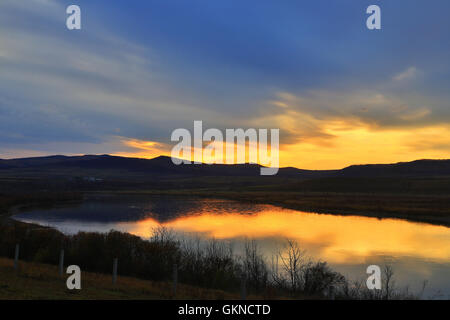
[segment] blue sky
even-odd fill
[[[406,131],[439,127],[444,133],[450,121],[450,38],[449,1],[360,1],[343,0],[291,1],[209,1],[205,0],[111,1],[2,0],[0,6],[0,158],[52,154],[108,153],[121,154],[167,150],[171,131],[179,127],[191,128],[194,120],[203,120],[207,127],[227,128],[254,127],[281,128],[281,146],[297,146],[302,143],[322,148],[319,154],[336,153],[334,141],[340,136],[329,128],[338,120],[345,127],[362,128],[371,132]],[[82,31],[68,31],[65,26],[65,8],[71,4],[80,5],[82,12]],[[382,30],[370,31],[365,26],[365,9],[371,4],[379,4],[382,10]],[[423,144],[409,147],[418,151],[429,139],[428,149],[432,148],[432,155],[446,157],[450,149],[450,141],[435,141],[428,135],[422,137]],[[145,150],[130,142],[156,142],[155,150]],[[392,155],[392,161],[406,157],[406,150],[404,156]]]

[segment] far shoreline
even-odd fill
[[[232,200],[247,203],[272,205],[282,208],[318,214],[326,214],[340,216],[357,216],[381,219],[398,219],[416,223],[423,223],[450,228],[450,213],[448,209],[437,206],[430,206],[429,202],[435,204],[437,199],[447,201],[449,197],[445,196],[413,195],[371,194],[308,192],[284,192],[250,191],[199,190],[192,189],[190,190],[102,190],[80,192],[76,198],[50,200],[46,199],[40,199],[30,202],[17,203],[7,208],[0,216],[4,220],[15,220],[11,217],[18,212],[37,207],[51,207],[55,205],[82,202],[85,195],[94,194],[126,194],[135,195],[193,197],[212,199],[219,199]],[[411,203],[425,205],[427,209],[418,209],[410,205]],[[385,201],[385,205],[380,205],[381,201]]]
[[[342,216],[358,216],[375,218],[380,219],[399,219],[417,223],[425,223],[442,226],[450,228],[450,211],[444,212],[431,208],[426,208],[430,211],[430,215],[424,215],[422,211],[408,211],[409,207],[397,207],[398,212],[392,211],[376,205],[368,206],[367,204],[364,211],[357,206],[362,206],[361,200],[374,199],[376,200],[390,198],[399,205],[400,201],[407,202],[414,199],[416,202],[422,198],[423,202],[432,200],[438,198],[446,200],[450,197],[445,196],[389,195],[375,194],[377,195],[338,193],[310,192],[295,192],[289,193],[283,192],[235,191],[222,191],[188,190],[184,191],[174,190],[122,190],[120,191],[100,191],[86,192],[86,194],[93,193],[125,194],[160,195],[165,195],[191,197],[198,197],[212,199],[222,199],[238,201],[247,203],[264,204],[277,206],[282,208],[296,210],[310,213],[335,215]],[[343,208],[333,207],[336,203],[347,199],[349,196],[353,198],[353,202],[346,204]],[[292,195],[302,197],[310,201],[309,203],[292,201]],[[283,195],[284,199],[277,198],[277,195]],[[327,205],[326,200],[331,204]]]

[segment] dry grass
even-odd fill
[[[19,271],[13,270],[13,260],[0,258],[0,299],[6,300],[23,299],[85,299],[89,300],[108,299],[172,299],[172,288],[170,283],[149,281],[128,277],[118,277],[117,284],[113,286],[111,275],[86,272],[82,271],[81,280],[82,290],[68,290],[66,286],[66,276],[59,278],[57,266],[19,261]],[[238,299],[239,295],[216,290],[211,290],[178,284],[176,299]],[[254,299],[259,297],[248,297]]]

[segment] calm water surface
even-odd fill
[[[262,252],[268,260],[284,247],[287,238],[297,241],[307,252],[310,257],[328,262],[334,269],[355,280],[365,279],[365,268],[371,264],[388,264],[393,265],[398,286],[407,286],[414,291],[420,291],[424,280],[429,281],[423,298],[450,298],[450,228],[395,219],[382,219],[354,216],[343,216],[309,213],[281,208],[269,205],[255,205],[226,200],[202,199],[191,199],[161,196],[138,196],[96,195],[87,197],[81,204],[55,207],[50,209],[37,209],[21,213],[14,216],[17,220],[51,226],[67,234],[72,234],[81,231],[93,231],[106,232],[112,229],[131,233],[146,238],[151,237],[154,227],[165,226],[186,237],[214,238],[231,243],[238,254],[242,247],[243,242],[249,238],[257,240]]]

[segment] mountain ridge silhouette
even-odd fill
[[[170,156],[160,156],[150,159],[115,156],[104,154],[102,155],[89,155],[73,156],[57,155],[10,159],[0,159],[0,171],[21,169],[48,170],[54,170],[66,168],[78,169],[112,170],[126,170],[130,171],[166,175],[192,174],[199,175],[229,175],[236,176],[259,175],[261,165],[245,163],[239,164],[205,164],[201,165],[189,164],[174,165]],[[322,177],[344,176],[348,177],[371,176],[383,176],[434,175],[450,175],[450,159],[421,159],[408,162],[400,162],[388,164],[363,164],[351,165],[341,169],[331,170],[311,170],[288,167],[280,168],[278,175],[285,176]]]

